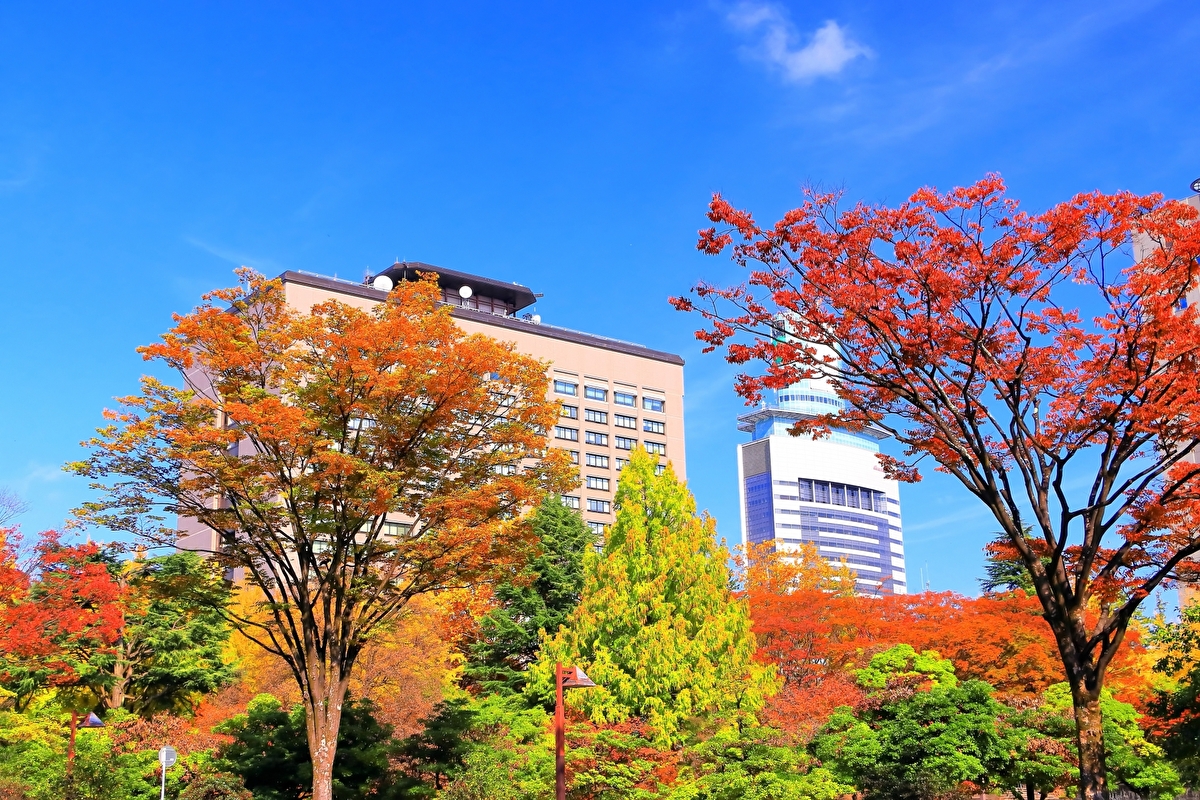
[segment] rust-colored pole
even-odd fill
[[[561,663],[556,663],[556,696],[555,719],[556,767],[556,800],[565,800],[565,716],[563,698],[563,669]]]
[[[75,745],[77,726],[77,713],[72,711],[70,717],[70,727],[67,757],[67,770],[69,775],[75,752]]]

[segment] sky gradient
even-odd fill
[[[523,283],[546,295],[536,309],[546,321],[681,353],[686,359],[688,474],[700,506],[715,514],[722,536],[738,539],[734,417],[743,409],[731,388],[732,369],[715,356],[702,356],[691,334],[698,321],[672,311],[665,300],[701,279],[728,283],[740,275],[730,261],[699,255],[693,247],[712,191],[770,221],[797,203],[805,183],[844,188],[850,198],[895,203],[923,185],[951,188],[999,171],[1026,208],[1036,210],[1081,191],[1127,189],[1182,197],[1200,170],[1200,8],[1193,2],[817,3],[389,4],[65,4],[11,0],[0,7],[0,370],[0,481],[32,505],[21,520],[27,532],[59,524],[88,493],[85,483],[60,472],[116,395],[132,392],[146,367],[136,353],[243,263],[270,275],[292,268],[356,279],[400,257]],[[931,588],[976,593],[990,523],[979,505],[943,476],[901,489],[911,588],[926,570]]]

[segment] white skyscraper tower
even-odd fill
[[[751,434],[751,440],[738,446],[739,487],[743,540],[752,543],[772,542],[780,552],[804,543],[815,543],[821,556],[832,563],[844,558],[856,575],[858,591],[863,594],[905,594],[907,590],[898,483],[885,477],[878,462],[879,441],[889,436],[883,430],[855,433],[834,429],[831,435],[819,440],[787,433],[793,422],[840,409],[843,403],[824,380],[803,380],[777,393],[776,402],[738,417],[738,429]]]

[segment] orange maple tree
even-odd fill
[[[93,479],[103,498],[77,512],[86,521],[173,544],[176,533],[163,514],[189,518],[215,532],[220,542],[212,557],[239,571],[262,598],[258,613],[236,617],[242,633],[285,661],[306,707],[315,800],[330,800],[338,726],[352,671],[369,640],[420,595],[469,586],[512,572],[531,544],[524,514],[548,491],[566,490],[575,474],[564,452],[548,448],[545,433],[557,418],[557,404],[547,399],[546,365],[490,337],[463,334],[442,305],[434,276],[399,284],[386,301],[367,311],[330,300],[303,311],[289,306],[282,284],[241,269],[239,286],[210,293],[194,312],[179,317],[161,342],[140,349],[146,359],[163,362],[183,376],[185,389],[144,377],[141,394],[123,398],[74,470]]]
[[[749,401],[805,378],[828,379],[843,400],[844,411],[799,422],[795,433],[822,435],[832,428],[882,427],[906,447],[909,458],[879,457],[889,477],[917,481],[916,460],[927,455],[985,504],[1030,574],[1072,690],[1079,744],[1081,794],[1091,800],[1107,793],[1099,702],[1105,674],[1139,605],[1154,589],[1190,567],[1186,559],[1200,550],[1200,465],[1189,458],[1200,441],[1200,312],[1182,301],[1197,282],[1200,232],[1195,208],[1156,196],[1087,192],[1037,214],[1022,212],[996,175],[945,193],[923,188],[898,206],[842,205],[838,194],[809,191],[804,203],[767,227],[717,195],[708,212],[716,226],[701,232],[698,248],[713,255],[729,250],[742,266],[755,262],[746,284],[725,289],[702,283],[672,303],[680,310],[700,312],[707,324],[696,336],[737,366],[761,361],[762,368],[739,375],[735,389]],[[1138,263],[1122,253],[1136,237],[1151,246]]]

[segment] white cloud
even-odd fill
[[[849,37],[845,29],[833,20],[826,21],[802,46],[798,45],[798,35],[792,23],[780,9],[773,5],[761,3],[742,2],[728,14],[728,20],[736,28],[749,34],[762,34],[755,46],[745,48],[746,53],[779,69],[786,80],[794,82],[807,82],[819,77],[835,75],[854,59],[873,55],[870,49]]]

